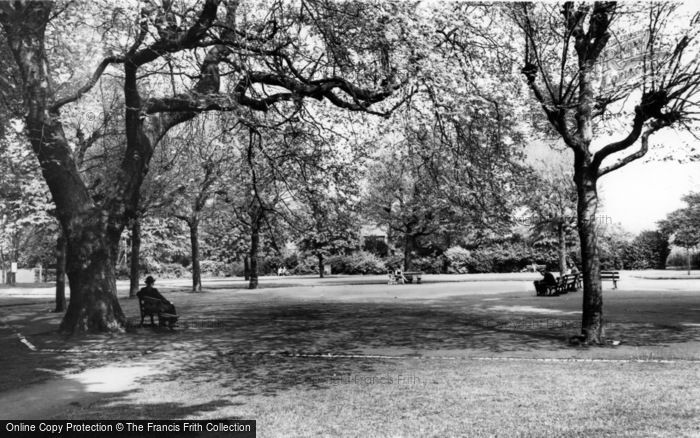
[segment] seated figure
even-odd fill
[[[548,286],[557,286],[557,280],[551,272],[542,270],[538,272],[543,275],[543,279],[534,281],[535,288],[538,295],[542,295],[546,293]]]
[[[153,287],[155,280],[152,276],[148,276],[145,281],[146,283],[146,287],[140,289],[136,296],[140,299],[150,298],[158,300],[158,305],[157,312],[167,314],[172,316],[159,317],[160,325],[168,324],[172,328],[178,319],[176,310],[174,305],[161,295],[157,289]]]

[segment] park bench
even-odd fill
[[[578,290],[581,280],[581,274],[566,274],[559,279],[559,286],[557,293],[566,293],[570,291],[574,292]]]
[[[408,283],[412,283],[414,276],[416,279],[416,283],[419,284],[421,283],[421,278],[423,274],[421,271],[414,271],[412,272],[404,272],[403,275]]]
[[[601,281],[608,280],[612,281],[613,283],[613,289],[617,289],[617,282],[620,279],[618,271],[601,271]]]
[[[540,287],[536,286],[536,296],[552,296],[558,294],[559,284],[558,280],[556,284],[539,284]]]
[[[556,279],[556,283],[547,285],[539,284],[539,290],[536,286],[536,296],[551,296],[563,294],[572,291],[578,290],[580,286],[581,274],[568,274]]]
[[[154,321],[154,316],[158,317],[159,326],[165,325],[166,320],[176,322],[179,316],[176,315],[160,311],[161,300],[151,297],[143,297],[139,299],[139,304],[141,317],[141,321],[140,325],[143,327],[145,318],[150,316],[151,326],[155,326]]]

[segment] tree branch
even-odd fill
[[[670,125],[672,123],[665,121],[654,121],[648,129],[647,128],[641,136],[641,149],[621,159],[615,163],[598,170],[597,173],[598,177],[599,177],[618,169],[644,156],[648,151],[648,144],[649,138],[652,134],[665,127]],[[596,154],[596,159],[598,158],[598,154]]]
[[[106,58],[100,63],[87,83],[81,87],[73,94],[60,99],[48,108],[51,113],[56,113],[61,107],[69,103],[76,101],[86,93],[91,90],[94,85],[95,85],[102,75],[105,69],[112,63],[123,63],[126,59],[121,56],[111,56]]]

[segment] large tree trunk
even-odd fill
[[[198,220],[195,220],[189,223],[190,230],[191,244],[192,268],[192,292],[201,292],[202,288],[201,281],[201,275],[199,255],[198,226]]]
[[[66,278],[66,261],[67,243],[65,237],[60,232],[57,240],[56,253],[56,282],[55,287],[56,303],[55,312],[64,312],[66,309],[65,282]]]
[[[605,338],[603,312],[602,286],[600,276],[600,261],[598,252],[596,218],[598,202],[597,187],[597,179],[589,168],[583,168],[577,169],[575,178],[578,196],[578,226],[581,246],[583,281],[583,298],[582,329],[583,342],[591,344],[602,344]]]
[[[130,272],[130,285],[129,298],[135,298],[139,288],[140,253],[141,241],[141,228],[140,217],[137,216],[133,221],[131,232],[131,249]]]
[[[258,227],[254,226],[253,227],[251,235],[250,260],[250,270],[249,289],[256,289],[258,285],[258,258],[259,236],[259,232]]]
[[[324,259],[323,254],[320,253],[316,256],[318,256],[319,278],[324,278]]]
[[[118,301],[114,268],[117,254],[119,234],[114,231],[110,232],[96,220],[87,220],[80,226],[76,226],[66,232],[67,242],[67,272],[70,284],[71,296],[66,314],[59,329],[64,333],[108,331],[122,331],[126,320]]]
[[[566,232],[565,227],[563,223],[558,223],[558,241],[559,249],[558,247],[559,257],[559,268],[561,275],[564,275],[567,269],[567,255],[566,236]]]
[[[56,207],[56,212],[67,242],[67,263],[66,268],[71,290],[71,298],[60,328],[65,333],[88,331],[123,331],[124,315],[117,301],[114,265],[117,244],[121,230],[118,224],[107,225],[108,220],[117,221],[121,214],[117,209],[106,211],[96,208],[73,159],[73,152],[66,138],[59,113],[50,109],[54,98],[51,86],[53,82],[48,76],[49,69],[44,44],[45,29],[50,18],[53,2],[16,2],[1,7],[0,20],[22,77],[27,137],[37,158]]]

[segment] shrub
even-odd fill
[[[441,273],[443,262],[442,257],[421,257],[413,260],[412,265],[412,270],[416,270],[431,274],[437,274]]]
[[[374,254],[362,251],[360,251],[350,256],[349,266],[351,271],[350,274],[378,274],[385,273],[387,270],[386,266],[382,260]]]
[[[244,277],[245,273],[244,264],[242,261],[236,261],[229,264],[229,269],[232,275],[233,276],[240,277]]]
[[[348,256],[339,256],[329,257],[327,264],[330,264],[334,273],[351,274],[381,274],[387,272],[387,268],[383,260],[371,253],[361,251]]]
[[[470,264],[473,264],[472,256],[470,251],[459,246],[454,246],[447,250],[444,255],[448,263],[448,273],[468,273]]]
[[[203,276],[217,276],[215,277],[224,276],[229,277],[235,275],[232,268],[231,264],[225,262],[212,260],[202,260],[200,263],[200,269]]]
[[[318,256],[310,255],[299,260],[295,268],[288,270],[296,275],[301,275],[318,274]],[[327,261],[324,263],[328,263]]]
[[[384,263],[388,271],[394,271],[398,269],[401,269],[403,265],[404,259],[402,255],[392,255],[384,258]]]
[[[128,280],[130,277],[130,266],[126,264],[120,264],[115,267],[115,275],[117,279],[122,280]],[[55,269],[54,271],[54,280],[55,278]]]
[[[146,273],[153,275],[163,278],[179,278],[191,275],[191,269],[184,267],[180,264],[176,263],[160,264],[157,270],[150,270]]]
[[[494,267],[492,253],[491,255],[488,248],[484,249],[472,251],[470,263],[468,265],[468,271],[472,273],[484,273],[493,272]]]

